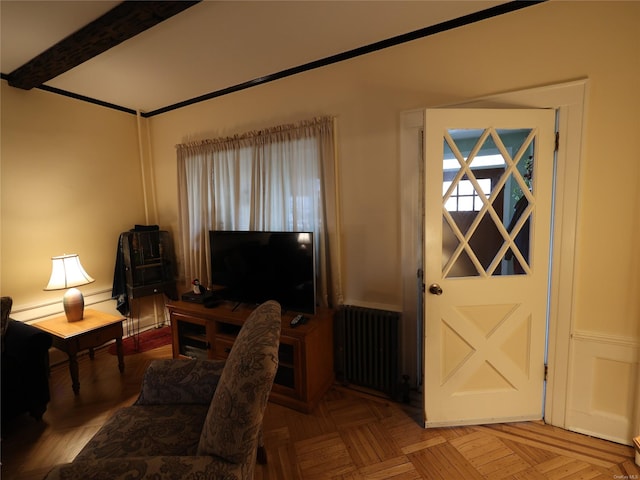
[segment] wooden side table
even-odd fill
[[[36,327],[52,335],[53,339],[53,346],[67,353],[69,358],[69,367],[74,394],[78,395],[80,386],[79,381],[79,371],[77,353],[88,348],[91,359],[93,359],[93,349],[115,338],[117,350],[119,372],[124,372],[124,359],[122,343],[124,317],[112,315],[90,309],[85,309],[83,319],[76,322],[68,322],[65,315],[32,324]]]

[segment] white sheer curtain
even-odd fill
[[[177,145],[181,266],[185,284],[198,277],[203,285],[209,285],[209,265],[208,230],[310,231],[314,233],[316,252],[317,300],[321,306],[342,304],[339,264],[339,224],[336,199],[335,146],[334,140],[335,120],[329,117],[323,117],[292,125],[285,125],[237,136]]]

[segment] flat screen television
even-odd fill
[[[209,231],[211,262],[211,283],[215,286],[225,287],[219,292],[223,299],[237,302],[258,304],[271,299],[278,301],[284,311],[288,310],[303,313],[315,314],[316,296],[314,241],[312,232],[215,231]]]

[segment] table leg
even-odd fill
[[[79,369],[77,357],[77,353],[69,353],[69,367],[72,383],[72,387],[75,395],[78,395],[80,387],[79,380]]]
[[[123,344],[121,336],[120,338],[115,338],[117,351],[118,363],[119,370],[122,374],[124,371],[124,361]]]

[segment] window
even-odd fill
[[[328,116],[292,125],[285,125],[237,136],[178,145],[178,172],[179,218],[182,253],[182,269],[186,283],[197,277],[205,285],[209,285],[210,252],[208,252],[208,230],[298,231],[315,233],[318,298],[322,306],[334,301],[333,297],[339,293],[339,274],[328,257],[329,245],[328,228],[338,229],[334,212],[326,206],[335,204],[335,191],[333,119]],[[327,280],[333,276],[336,280],[330,287]]]
[[[483,203],[481,196],[486,197],[491,193],[491,178],[481,178],[477,180],[482,192],[477,192],[470,180],[460,180],[445,203],[445,208],[451,212],[476,211],[480,211],[482,207]],[[443,195],[446,195],[453,181],[443,181]]]

